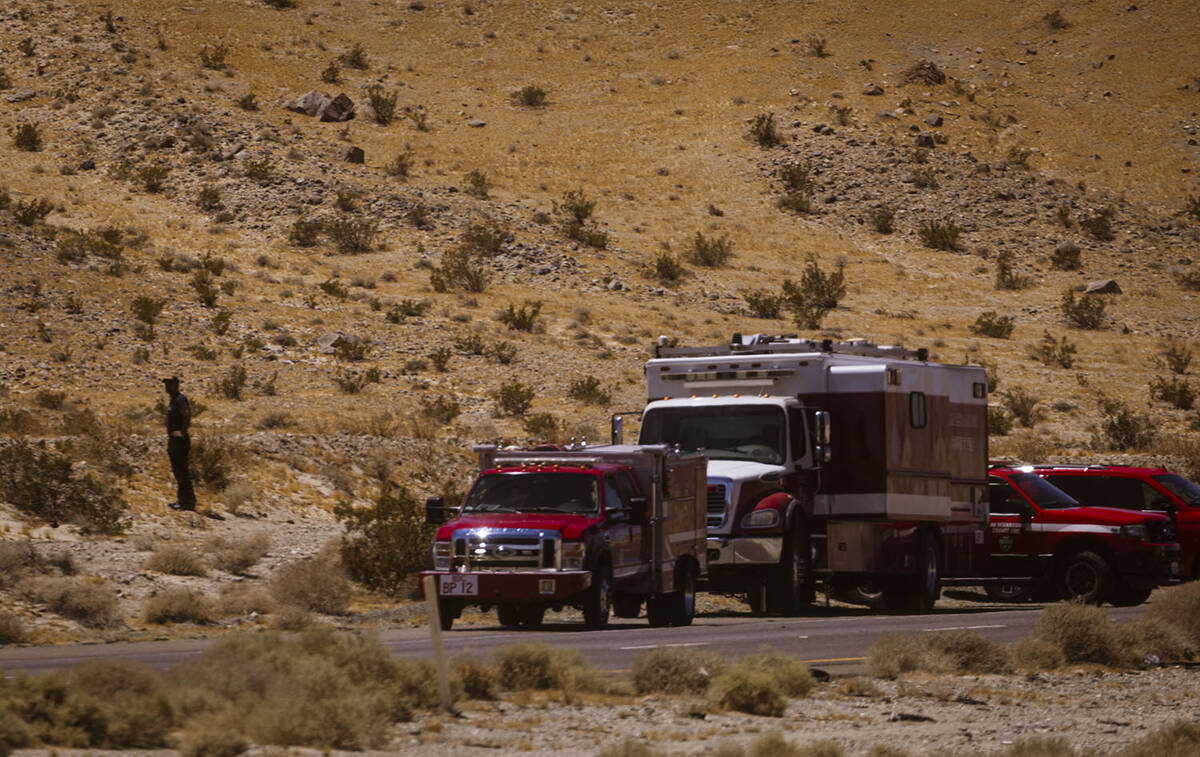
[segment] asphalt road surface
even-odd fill
[[[628,669],[636,655],[659,646],[695,647],[730,656],[756,652],[766,647],[797,656],[835,675],[862,673],[863,658],[872,642],[883,635],[896,633],[913,634],[968,628],[1002,644],[1024,636],[1036,622],[1043,606],[1035,605],[1014,610],[1013,606],[936,610],[930,614],[890,615],[846,608],[814,609],[811,615],[796,618],[760,617],[733,614],[697,617],[691,626],[682,628],[650,628],[645,621],[616,619],[604,630],[586,631],[580,625],[551,622],[535,631],[480,625],[459,627],[443,635],[447,654],[473,653],[485,658],[494,648],[519,642],[537,642],[578,649],[599,669],[615,671]],[[0,667],[7,676],[16,671],[41,672],[98,659],[124,659],[159,667],[170,667],[203,653],[214,639],[176,640],[0,649]],[[428,628],[406,628],[381,631],[380,639],[395,655],[416,657],[432,655]],[[1140,616],[1143,607],[1107,608],[1112,621],[1126,621]]]

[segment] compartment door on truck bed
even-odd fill
[[[987,547],[989,558],[989,573],[994,576],[1007,577],[1026,577],[1036,575],[1036,561],[1038,552],[1031,522],[1033,509],[1019,491],[1004,479],[991,476],[988,484],[990,519],[987,535]]]
[[[649,579],[649,541],[644,533],[646,526],[645,522],[634,522],[630,501],[638,492],[636,484],[627,472],[621,471],[604,474],[604,495],[612,560],[614,588],[620,590],[633,588],[641,582]]]

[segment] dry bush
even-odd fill
[[[581,653],[577,649],[553,648],[541,643],[520,643],[499,648],[493,653],[499,686],[509,691],[559,689],[566,691],[594,687],[597,682],[594,672]]]
[[[1093,444],[1099,448],[1119,451],[1143,449],[1147,447],[1153,442],[1156,435],[1155,426],[1148,415],[1135,413],[1129,406],[1117,400],[1100,398],[1102,415],[1100,427]]]
[[[1046,607],[1029,636],[1059,649],[1066,664],[1093,663],[1118,667],[1128,667],[1134,663],[1130,651],[1126,648],[1116,627],[1110,623],[1104,610],[1098,607],[1076,603],[1060,603]]]
[[[1175,627],[1185,632],[1189,641],[1197,651],[1200,651],[1200,581],[1193,581],[1181,585],[1160,590],[1155,596],[1153,602],[1146,609],[1144,619],[1158,621]]]
[[[1122,646],[1128,650],[1133,660],[1146,660],[1152,657],[1161,660],[1179,661],[1195,657],[1194,641],[1190,638],[1191,630],[1160,619],[1144,617],[1117,627]]]
[[[8,609],[0,609],[0,645],[24,642],[30,637],[20,616]]]
[[[889,635],[878,640],[869,648],[867,664],[870,674],[882,678],[896,678],[906,673],[921,671],[933,673],[995,673],[1008,671],[1009,667],[1007,656],[1003,648],[970,630],[952,631],[917,635]]]
[[[81,577],[42,577],[23,581],[20,585],[21,592],[30,598],[46,604],[52,612],[74,620],[87,627],[99,629],[119,627],[123,621],[116,592],[105,583]]]
[[[212,600],[199,590],[180,587],[172,587],[148,598],[143,605],[143,616],[146,622],[158,624],[169,623],[184,623],[207,624],[214,622],[216,613]]]
[[[280,609],[274,614],[272,627],[279,630],[293,632],[302,631],[313,627],[316,621],[315,615],[302,607],[288,605]]]
[[[515,104],[527,107],[536,108],[544,107],[546,103],[547,93],[541,88],[534,85],[527,85],[513,93],[512,99]]]
[[[473,656],[467,655],[456,658],[453,662],[454,675],[466,697],[477,700],[489,700],[494,699],[494,690],[496,685],[497,673],[495,669]]]
[[[686,648],[661,647],[636,656],[632,666],[633,683],[638,694],[662,693],[671,694],[703,694],[708,688],[713,676],[718,675],[727,667],[727,663],[720,657],[704,651]]]
[[[266,530],[240,537],[212,537],[206,546],[214,567],[236,575],[242,575],[270,552],[272,541]]]
[[[335,513],[346,529],[340,548],[341,561],[351,578],[369,588],[383,591],[393,595],[400,591],[405,580],[423,567],[434,529],[425,523],[423,505],[403,487],[385,484],[373,507],[363,508],[345,504],[336,506]]]
[[[1107,304],[1102,296],[1085,294],[1077,299],[1073,290],[1068,289],[1064,293],[1060,305],[1060,310],[1070,325],[1085,330],[1096,330],[1101,328],[1107,320],[1106,310]]]
[[[142,664],[120,660],[95,660],[72,668],[64,675],[71,689],[91,698],[96,702],[106,724],[103,741],[110,747],[137,748],[166,747],[169,735],[177,725],[178,713],[170,702],[168,686],[160,673]]]
[[[981,312],[975,322],[968,327],[970,332],[974,334],[993,338],[1006,339],[1010,337],[1015,326],[1015,319],[1011,316],[1003,316],[992,310]]]
[[[245,752],[249,745],[248,741],[240,735],[217,729],[206,729],[184,735],[179,746],[181,757],[237,757]]]
[[[1178,720],[1147,735],[1116,753],[1113,757],[1193,757],[1200,753],[1200,723]]]
[[[733,244],[726,234],[718,238],[708,238],[698,231],[692,240],[688,257],[691,262],[701,266],[717,268],[724,267],[733,255]]]
[[[750,138],[762,147],[772,147],[778,145],[781,141],[776,124],[774,114],[766,111],[755,116],[751,123],[749,134]]]
[[[277,569],[270,580],[271,593],[281,604],[298,606],[311,611],[336,615],[345,613],[350,603],[350,584],[336,550],[326,547],[315,557],[297,560],[286,564]]]
[[[950,251],[956,251],[960,249],[959,238],[962,232],[962,228],[950,220],[931,220],[923,223],[918,229],[918,235],[925,246],[935,249]]]
[[[714,679],[713,685],[719,704],[725,708],[762,716],[781,717],[786,710],[787,698],[776,679],[769,672],[740,665],[736,665]]]
[[[242,583],[229,586],[223,588],[218,603],[218,614],[223,617],[228,616],[242,616],[254,613],[264,615],[273,612],[276,608],[276,604],[268,592],[262,588]]]
[[[71,459],[51,449],[40,447],[24,440],[0,449],[0,501],[8,502],[24,512],[52,523],[77,523],[89,530],[110,533],[119,531],[124,504],[109,483],[91,473],[74,472]]]
[[[207,576],[207,566],[204,560],[193,548],[179,544],[169,544],[154,551],[145,563],[145,569],[173,575],[188,576]]]

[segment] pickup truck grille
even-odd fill
[[[727,501],[727,488],[725,484],[714,484],[710,483],[707,487],[707,518],[706,523],[708,528],[719,528],[722,524],[725,517]]]
[[[453,551],[456,562],[464,556],[472,569],[529,569],[554,568],[561,539],[559,532],[530,529],[481,529],[475,530],[466,529],[454,532]]]
[[[1152,542],[1171,542],[1176,540],[1175,532],[1171,524],[1163,523],[1148,523],[1147,528],[1148,540]]]

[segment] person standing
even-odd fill
[[[190,442],[189,431],[191,412],[189,401],[180,391],[180,381],[177,376],[162,378],[166,392],[170,398],[166,415],[166,424],[168,436],[167,450],[173,473],[177,483],[177,499],[169,505],[173,510],[195,510],[196,502],[189,466]]]

